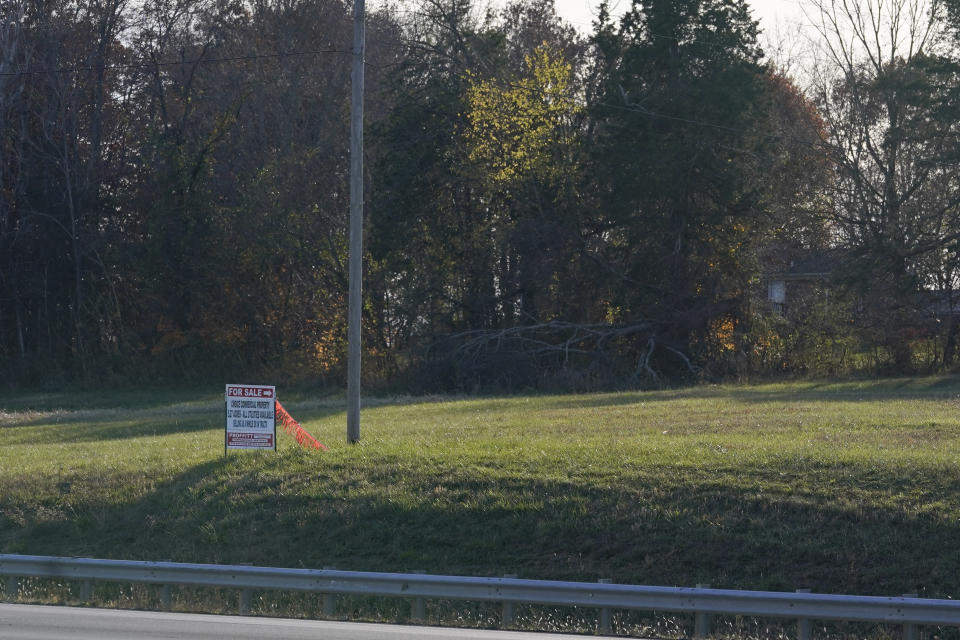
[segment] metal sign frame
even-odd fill
[[[224,455],[230,450],[263,450],[276,451],[277,443],[276,414],[276,387],[272,385],[238,384],[227,384],[225,391],[225,416]]]

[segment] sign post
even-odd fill
[[[226,395],[225,456],[228,449],[276,450],[276,390],[274,386],[237,384],[226,384]]]

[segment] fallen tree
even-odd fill
[[[661,386],[666,378],[697,377],[699,370],[682,348],[666,339],[662,327],[652,321],[627,324],[591,324],[552,321],[497,329],[471,330],[451,334],[435,340],[424,350],[417,373],[419,391],[451,390],[470,391],[489,389],[513,391],[531,388],[558,388],[573,390],[632,387]]]

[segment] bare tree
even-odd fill
[[[960,238],[960,167],[955,150],[960,142],[960,125],[955,117],[943,117],[949,110],[957,75],[957,67],[945,56],[947,46],[939,5],[931,0],[818,0],[815,11],[808,16],[818,30],[821,59],[812,90],[827,124],[822,141],[835,169],[826,216],[832,221],[838,242],[850,249],[859,268],[851,272],[862,294],[877,305],[873,319],[883,318],[880,327],[899,367],[909,367],[909,353],[902,330],[907,323],[915,323],[923,288],[956,284],[942,275],[955,269],[943,249]]]
[[[21,31],[25,8],[21,2],[9,2],[0,11],[0,159],[0,242],[0,252],[6,257],[5,264],[0,269],[0,328],[12,325],[18,354],[22,360],[26,354],[24,315],[14,272],[14,247],[18,231],[17,214],[14,204],[18,180],[17,159],[21,154],[16,153],[17,146],[22,144],[22,137],[13,134],[18,110],[15,106],[20,101],[24,88],[23,78],[15,73],[16,65],[22,54]],[[12,308],[12,323],[5,322],[4,315]],[[5,340],[0,336],[0,354]]]

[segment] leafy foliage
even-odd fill
[[[563,386],[623,386],[744,374],[767,320],[757,303],[763,276],[810,250],[844,247],[850,255],[839,298],[858,301],[858,350],[891,353],[893,368],[912,369],[917,345],[938,345],[930,368],[954,365],[960,325],[955,321],[958,229],[958,71],[948,39],[949,14],[914,12],[898,23],[928,45],[883,57],[834,47],[834,70],[807,91],[766,62],[758,43],[758,26],[742,0],[635,0],[617,21],[604,6],[588,39],[558,17],[552,0],[511,1],[499,12],[482,12],[472,0],[418,0],[410,11],[376,10],[369,15],[367,239],[364,328],[366,382],[432,388]],[[206,379],[222,375],[281,375],[337,383],[345,353],[346,237],[350,5],[346,0],[168,1],[13,0],[0,9],[0,375],[7,384],[56,384],[101,380]],[[596,337],[588,357],[555,358],[572,335]],[[817,371],[800,348],[787,350],[781,371]],[[833,332],[825,311],[820,329],[790,317],[784,334]],[[465,360],[463,344],[485,344]],[[543,358],[529,340],[544,340]]]
[[[519,78],[507,79],[505,87],[497,86],[498,80],[473,80],[467,91],[467,124],[464,136],[470,149],[469,158],[479,168],[490,173],[490,180],[496,185],[508,185],[513,181],[528,177],[549,184],[554,173],[565,170],[570,153],[562,148],[572,143],[572,126],[581,107],[577,104],[573,91],[571,67],[544,43],[525,58],[525,74]]]

